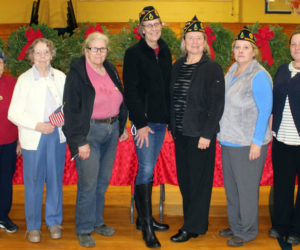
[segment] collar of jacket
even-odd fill
[[[251,63],[248,66],[244,72],[237,77],[238,78],[242,77],[252,72],[254,67],[258,64],[259,64],[256,59],[253,59]],[[238,63],[236,61],[230,68],[227,74],[234,74],[236,71],[238,67]]]
[[[82,79],[85,84],[92,86],[92,84],[88,76],[86,68],[86,59],[84,55],[79,58],[77,58],[73,59],[72,64],[71,62],[70,70],[73,69],[77,72]],[[119,81],[117,74],[114,69],[112,65],[106,60],[103,63],[103,65],[106,71],[110,77],[113,82],[115,83]]]
[[[153,51],[153,49],[149,46],[145,40],[146,39],[141,38],[141,40],[139,42],[139,46],[143,49],[149,51]],[[160,38],[158,41],[159,48],[160,52],[164,50],[167,46],[167,45],[164,40]]]
[[[204,53],[199,62],[198,61],[198,66],[202,64],[203,63],[205,63],[209,61],[210,59],[211,58]],[[187,60],[187,55],[185,56],[180,58],[177,62],[178,62],[178,66],[179,66],[186,62]]]

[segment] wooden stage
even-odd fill
[[[181,197],[177,186],[166,185],[166,200],[164,206],[164,221],[170,225],[170,230],[165,232],[158,232],[157,236],[162,246],[161,250],[192,249],[232,249],[226,246],[226,239],[219,236],[218,231],[228,226],[226,215],[226,204],[224,188],[214,188],[212,198],[209,223],[210,223],[208,232],[204,235],[184,243],[172,243],[169,237],[177,232],[183,221],[182,216]],[[18,224],[20,228],[18,232],[13,234],[6,233],[2,228],[0,232],[0,250],[19,249],[45,249],[49,250],[56,249],[85,249],[79,246],[76,236],[74,219],[75,213],[76,185],[64,186],[63,203],[64,204],[63,211],[64,218],[63,223],[63,238],[58,240],[51,240],[44,221],[42,227],[42,238],[40,243],[29,243],[25,237],[26,228],[24,214],[24,189],[23,185],[14,185],[14,191],[13,206],[10,215],[14,222]],[[93,233],[96,244],[95,249],[137,250],[146,249],[141,233],[135,229],[135,224],[130,223],[130,186],[110,186],[107,192],[106,199],[106,205],[104,213],[105,222],[116,229],[116,234],[111,237],[104,237]],[[261,187],[260,194],[260,208],[259,213],[260,229],[258,237],[255,241],[247,243],[242,249],[265,250],[280,249],[278,242],[268,236],[268,230],[271,225],[270,221],[268,204],[270,187]],[[153,214],[158,220],[159,210],[159,187],[153,188]],[[300,249],[300,245],[292,248],[295,249]]]

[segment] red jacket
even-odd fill
[[[0,78],[0,130],[0,145],[3,145],[11,143],[17,140],[18,136],[18,131],[16,126],[8,120],[7,116],[8,114],[8,110],[16,81],[13,77],[7,76],[2,75]]]

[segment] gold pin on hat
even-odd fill
[[[0,96],[0,101],[3,100],[3,96]]]

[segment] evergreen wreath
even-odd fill
[[[31,67],[30,63],[26,59],[20,60],[17,59],[24,47],[27,43],[27,38],[25,33],[30,27],[28,26],[23,26],[10,34],[8,37],[8,43],[7,41],[5,52],[6,52],[8,64],[7,67],[10,72],[12,76],[17,77]],[[62,37],[58,36],[58,32],[49,27],[45,24],[35,25],[30,26],[35,31],[40,30],[44,38],[51,40],[54,44],[56,48],[56,58],[52,61],[51,65],[55,68],[63,70],[62,58],[64,55],[62,48]]]

